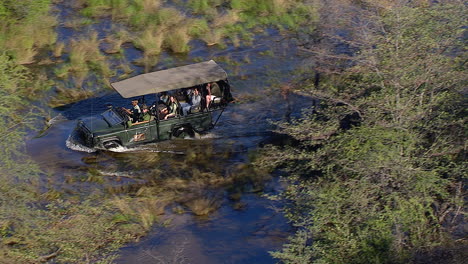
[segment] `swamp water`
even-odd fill
[[[193,179],[185,182],[186,186],[171,193],[172,199],[163,208],[156,222],[147,235],[119,250],[115,263],[273,263],[274,259],[267,252],[280,249],[292,229],[278,209],[282,205],[268,199],[262,194],[274,194],[281,190],[282,186],[278,178],[270,175],[258,175],[249,166],[249,156],[262,144],[276,142],[270,121],[278,121],[290,116],[299,115],[301,109],[313,105],[309,99],[291,95],[286,102],[278,89],[270,88],[293,78],[294,71],[300,67],[301,59],[293,45],[280,41],[282,37],[271,31],[269,36],[259,36],[251,47],[228,47],[222,50],[194,42],[192,52],[183,57],[173,57],[169,54],[163,54],[168,65],[159,64],[151,70],[193,63],[195,58],[205,60],[214,59],[227,71],[232,88],[233,96],[240,101],[227,107],[215,128],[195,139],[179,139],[108,151],[95,151],[71,141],[69,137],[78,119],[100,113],[105,109],[105,103],[128,107],[131,101],[121,98],[116,92],[108,92],[56,109],[50,109],[55,117],[49,122],[50,126],[44,133],[27,141],[28,153],[51,178],[46,180],[62,189],[64,193],[73,194],[98,192],[130,193],[141,187],[158,188],[158,193],[164,196],[164,189],[173,189],[178,182],[169,183],[171,178]],[[198,216],[190,200],[209,201],[211,208],[209,213]],[[129,62],[134,60],[142,54],[131,46],[124,46],[124,53]],[[66,41],[79,32],[58,27],[60,41]],[[101,34],[109,27],[109,21],[91,26]],[[135,66],[136,72],[143,73],[143,68]],[[60,14],[67,15],[66,10],[62,8]],[[158,180],[153,179],[153,175],[158,175]]]

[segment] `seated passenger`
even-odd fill
[[[211,83],[207,83],[206,88],[206,106],[205,106],[207,110],[208,110],[211,103],[216,97],[216,96],[212,94],[212,85]]]
[[[182,109],[183,113],[184,116],[188,114],[189,111],[194,111],[199,110],[201,102],[201,97],[198,90],[196,89],[194,89],[190,99],[190,103],[185,103],[181,104]]]
[[[168,105],[169,103],[169,94],[168,96],[167,92],[162,92],[159,98],[159,102],[160,104],[164,104]]]
[[[166,115],[168,114],[169,110],[167,110],[167,107],[161,104],[162,105],[159,105],[164,107],[160,107],[158,113],[158,119],[161,120],[165,119]]]
[[[174,96],[169,96],[168,114],[164,117],[164,119],[168,119],[170,117],[176,117],[178,115],[179,107],[179,106]]]
[[[185,89],[180,89],[176,91],[175,96],[176,100],[180,103],[189,101],[188,100],[188,97]]]
[[[142,113],[141,122],[148,121],[150,121],[152,116],[150,115],[148,107],[145,105],[143,105],[142,108]]]

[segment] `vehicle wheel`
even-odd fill
[[[103,145],[105,149],[109,149],[121,147],[121,144],[119,142],[115,141],[106,141],[108,142],[104,142]]]
[[[192,138],[195,136],[195,131],[190,127],[185,126],[181,127],[174,129],[173,134],[174,137],[180,138],[184,138],[188,136]]]

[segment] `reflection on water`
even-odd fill
[[[120,264],[127,263],[207,263],[274,263],[267,251],[278,249],[285,240],[290,229],[282,215],[271,208],[271,202],[254,194],[246,194],[239,201],[223,200],[224,205],[215,213],[204,219],[198,218],[188,214],[167,216],[171,221],[168,227],[156,227],[149,236],[138,243],[124,248],[119,252],[120,256],[115,262]],[[234,205],[240,201],[246,205],[239,209]]]

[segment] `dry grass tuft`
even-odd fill
[[[152,67],[156,65],[159,61],[159,57],[155,55],[156,56],[149,56],[145,54],[144,55],[144,56],[140,58],[133,61],[133,65],[134,64],[138,66],[142,66],[146,69],[145,70],[146,73],[151,71]]]
[[[171,31],[171,34],[167,34],[167,36],[164,42],[165,44],[172,52],[177,53],[187,53],[190,49],[190,48],[188,44],[191,39],[191,38],[187,31],[188,27],[184,25],[179,27],[178,27]]]
[[[223,42],[224,34],[224,30],[222,29],[212,29],[201,36],[201,39],[209,46],[211,46],[224,43]]]
[[[199,197],[190,200],[187,202],[183,204],[188,207],[194,214],[198,216],[202,216],[210,214],[210,213],[215,211],[220,207],[220,203],[218,199],[214,198],[206,197]]]
[[[161,28],[168,30],[184,22],[187,18],[178,10],[174,8],[163,8],[158,11],[158,23]]]
[[[155,13],[160,9],[161,5],[161,0],[142,0],[142,4],[144,12],[147,13],[151,14]]]
[[[162,44],[164,39],[164,35],[162,31],[161,30],[157,30],[153,28],[148,28],[143,32],[141,36],[136,38],[133,42],[136,48],[143,50],[146,56],[152,56],[160,54],[162,50]]]
[[[227,37],[225,28],[223,27],[237,23],[240,19],[238,11],[232,11],[220,16],[215,16],[210,26],[210,30],[201,35],[201,39],[209,46],[216,45],[223,45],[224,41],[222,40]]]
[[[54,98],[49,102],[49,106],[53,107],[57,107],[65,105],[88,98],[94,95],[94,93],[93,92],[81,89],[67,89],[58,87],[57,90],[57,96]]]
[[[232,11],[220,16],[216,16],[213,21],[212,23],[212,27],[216,28],[223,27],[227,25],[231,25],[237,23],[240,19],[238,12],[239,11]]]
[[[279,15],[283,13],[293,4],[295,4],[290,0],[271,0],[272,10],[275,15]]]
[[[125,43],[130,41],[132,39],[128,31],[124,30],[121,30],[110,36],[107,36],[105,40],[104,41],[109,45],[105,48],[104,52],[108,53],[109,54],[119,53],[121,50],[121,45]]]
[[[35,62],[35,60],[34,58],[37,54],[37,50],[34,48],[29,48],[21,51],[21,53],[17,53],[17,63],[20,64],[31,64]]]
[[[70,44],[71,48],[70,53],[70,70],[73,72],[86,72],[89,70],[86,63],[92,62],[101,61],[106,58],[101,54],[99,47],[100,43],[97,32],[92,32],[90,38],[77,40],[72,40]]]
[[[114,206],[118,208],[123,215],[127,215],[129,219],[131,219],[141,225],[144,230],[148,231],[157,220],[158,215],[164,214],[165,208],[170,202],[172,198],[163,196],[157,198],[153,195],[148,195],[148,197],[125,198],[115,197],[113,201]]]
[[[65,46],[64,42],[57,42],[55,46],[53,52],[53,56],[57,58],[57,57],[61,57]]]

